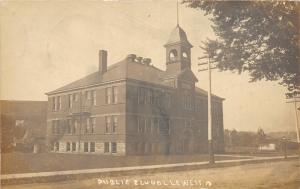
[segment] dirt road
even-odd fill
[[[76,189],[82,189],[86,188],[91,189],[120,189],[129,188],[150,189],[159,188],[163,189],[167,188],[171,189],[188,188],[203,189],[207,188],[212,189],[300,189],[300,164],[299,160],[293,160],[291,161],[286,161],[262,163],[244,165],[231,167],[207,169],[164,173],[159,173],[137,176],[114,177],[108,178],[99,178],[75,181],[70,181],[55,183],[31,184],[24,185],[6,186],[2,188],[9,189],[48,189],[53,188]]]

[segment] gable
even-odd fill
[[[177,78],[180,80],[182,80],[194,82],[198,82],[198,80],[194,74],[190,69],[186,69],[184,70],[178,74]]]

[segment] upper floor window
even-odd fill
[[[61,100],[61,96],[55,96],[57,97],[53,97],[52,100],[52,109],[53,111],[57,111],[61,109],[62,105]]]
[[[88,100],[86,101],[90,103],[90,105],[96,105],[96,91],[94,90],[88,90],[90,91],[86,91],[85,94],[85,99]]]
[[[183,99],[183,104],[185,109],[192,109],[192,99],[191,95],[185,95]]]
[[[60,120],[52,120],[52,134],[59,134],[60,132],[60,127],[59,129],[60,125]]]
[[[111,104],[111,103],[112,93],[111,95],[112,91],[111,92],[112,89],[111,88],[107,88],[105,89],[106,97],[106,104]]]
[[[188,58],[188,56],[187,52],[183,52],[182,55],[183,58],[186,59]]]
[[[96,122],[96,118],[91,118],[91,132],[94,133],[95,132]]]
[[[138,88],[138,104],[145,104],[146,103],[147,93],[147,89],[145,88]]]
[[[112,126],[112,133],[115,133],[117,129],[118,121],[117,116],[112,116],[112,121],[113,119]]]
[[[145,128],[145,119],[141,117],[138,117],[138,133],[143,133]]]
[[[59,95],[57,98],[57,106],[59,111],[61,108],[61,104],[62,106],[61,101],[61,97]]]
[[[87,100],[91,100],[91,98],[92,94],[91,96],[92,91],[85,91],[85,97]]]
[[[72,120],[71,119],[67,119],[66,123],[67,121],[66,128],[66,132],[67,134],[71,134],[72,132]]]
[[[110,128],[111,118],[108,116],[106,116],[105,119],[106,124],[105,125],[105,133],[109,133],[110,132]]]
[[[93,133],[95,132],[96,122],[96,118],[92,117],[93,118],[87,118],[86,121],[85,133]]]
[[[68,104],[69,108],[72,108],[73,104],[73,96],[74,95],[70,94],[68,96]]]
[[[76,102],[80,101],[79,100],[79,94],[78,93],[74,93],[73,96],[73,100]]]
[[[96,91],[94,91],[96,90],[92,91],[92,105],[96,105],[96,99],[97,95],[96,97]]]
[[[154,92],[151,88],[149,91],[149,102],[150,104],[154,104],[155,97],[154,96]]]
[[[118,88],[116,87],[112,87],[112,101],[113,103],[117,103],[118,101]]]
[[[165,94],[165,99],[164,99],[166,107],[170,107],[171,105],[171,95],[168,93]]]
[[[170,60],[173,61],[177,59],[178,54],[176,50],[174,49],[170,51],[169,56]]]
[[[109,87],[105,89],[106,104],[108,104],[117,103],[118,101],[118,89],[115,85],[115,87]]]
[[[185,120],[185,128],[187,129],[191,129],[192,127],[191,120]]]

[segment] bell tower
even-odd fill
[[[177,25],[172,31],[168,41],[164,46],[166,49],[166,62],[167,72],[176,72],[181,71],[187,68],[191,70],[191,48],[193,47],[189,42],[186,35],[185,31],[177,24]]]

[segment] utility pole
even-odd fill
[[[289,99],[294,99],[291,101],[287,101],[287,103],[294,103],[295,119],[296,130],[297,138],[297,143],[300,144],[299,126],[298,113],[297,106],[297,102],[300,102],[300,91],[295,90],[295,91],[290,93],[286,93],[286,98]]]
[[[208,144],[209,158],[209,162],[210,164],[214,164],[215,163],[214,154],[213,136],[212,129],[213,129],[212,124],[212,108],[211,91],[211,70],[217,68],[215,67],[211,68],[211,64],[212,62],[210,60],[211,57],[207,56],[197,58],[200,60],[203,59],[207,59],[207,62],[197,64],[200,66],[201,65],[206,65],[209,67],[207,68],[198,70],[199,72],[204,71],[208,71],[208,82],[209,80],[208,87]]]

